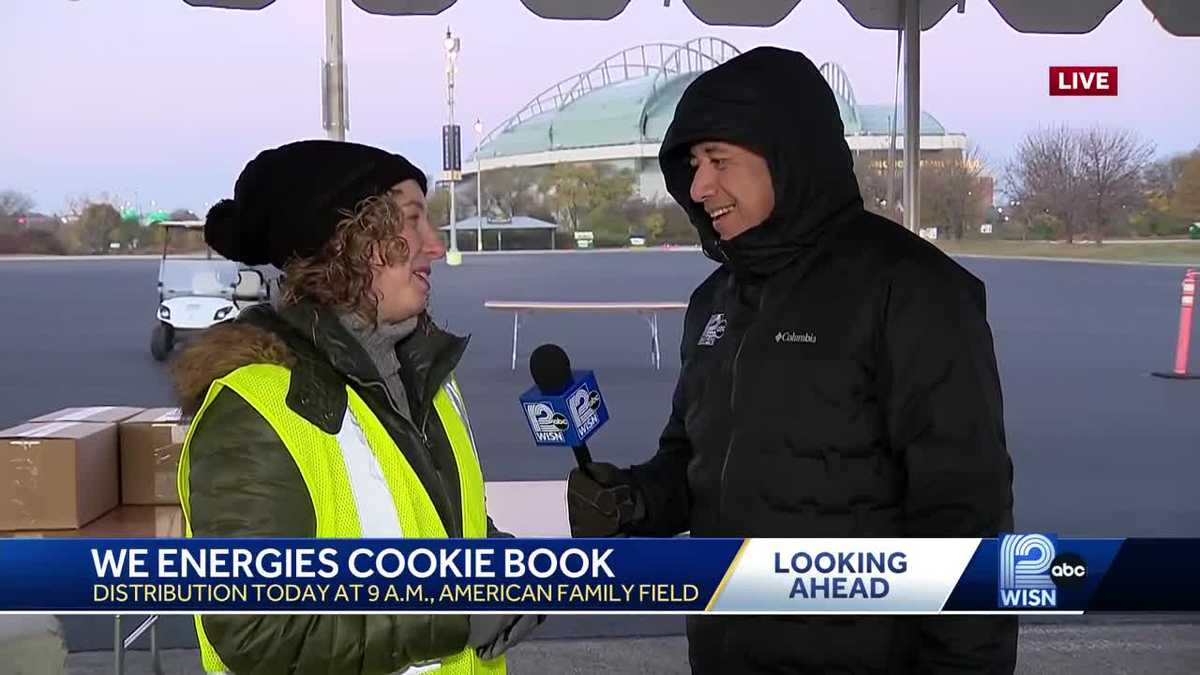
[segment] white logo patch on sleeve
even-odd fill
[[[712,315],[709,319],[698,342],[698,346],[712,346],[723,336],[726,331],[727,323],[724,313],[718,313]]]

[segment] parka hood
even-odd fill
[[[829,226],[862,212],[862,202],[835,95],[814,64],[801,53],[772,47],[760,47],[738,56],[700,75],[683,93],[658,155],[669,194],[682,206],[699,233],[705,253],[712,259],[730,265],[737,276],[767,277],[801,256]],[[775,194],[775,209],[764,223],[728,241],[721,242],[703,205],[692,202],[689,192],[695,171],[689,164],[691,147],[697,143],[716,140],[736,144],[762,155],[769,165]]]

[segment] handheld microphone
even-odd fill
[[[545,344],[535,349],[530,358],[530,373],[536,385],[520,397],[536,444],[540,446],[570,446],[578,463],[581,468],[592,462],[586,441],[609,417],[592,371],[573,371],[565,351],[557,345]]]
[[[570,366],[569,358],[563,349],[555,344],[543,344],[534,350],[530,357],[529,365],[531,376],[537,386],[544,394],[559,395],[571,384],[573,377]]]

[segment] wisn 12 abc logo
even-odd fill
[[[1011,534],[1002,536],[999,543],[999,559],[998,602],[1001,609],[1054,609],[1058,602],[1057,591],[1061,588],[1082,584],[1087,578],[1087,564],[1079,555],[1067,552],[1057,553],[1057,541],[1054,536],[1041,534]]]
[[[565,416],[553,409],[549,404],[541,402],[525,404],[527,418],[537,441],[547,443],[564,443],[568,422]]]
[[[599,410],[601,403],[601,396],[598,391],[589,389],[585,383],[568,396],[568,405],[578,433],[579,437],[584,438],[600,423]]]

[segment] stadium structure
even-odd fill
[[[546,166],[564,163],[595,163],[634,171],[640,196],[652,200],[667,197],[657,158],[660,145],[683,91],[703,72],[741,53],[735,46],[719,38],[703,37],[682,44],[650,43],[624,49],[588,69],[549,86],[478,141],[478,165],[486,183],[486,172],[493,169]],[[886,169],[891,148],[898,167],[903,145],[903,114],[891,105],[859,104],[848,77],[839,65],[828,61],[819,68],[836,95],[848,142],[857,162],[865,161],[881,170]],[[921,165],[962,157],[968,145],[965,134],[948,132],[934,116],[922,110],[920,135]],[[474,155],[463,165],[464,178],[473,178],[477,164]]]

